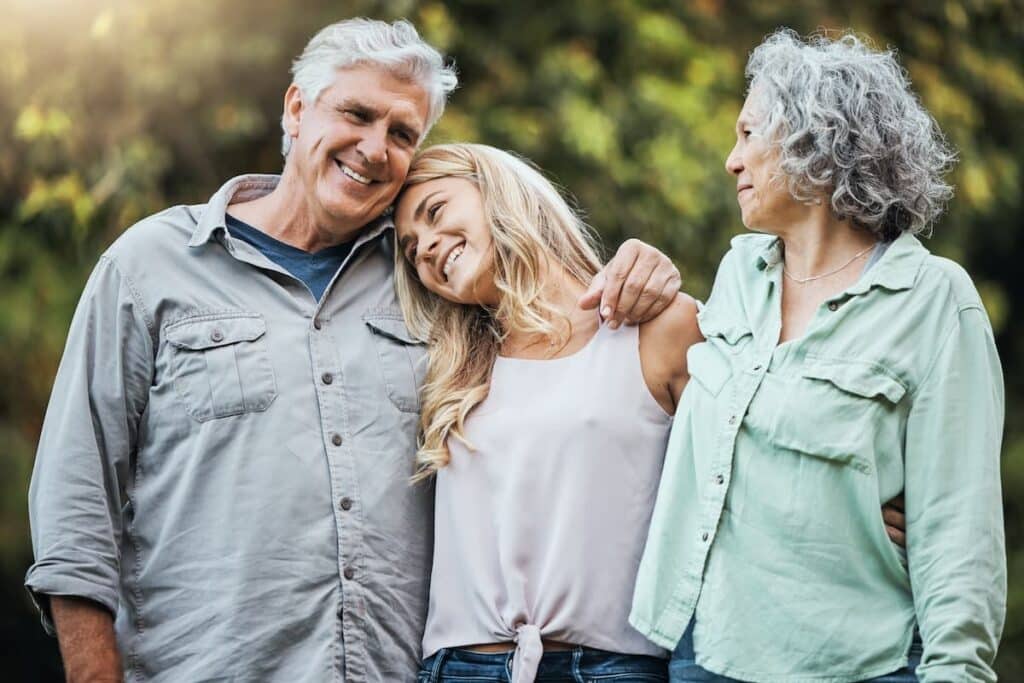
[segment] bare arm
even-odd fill
[[[644,379],[652,395],[667,413],[674,414],[676,406],[689,377],[686,364],[687,351],[692,345],[703,341],[696,319],[697,310],[695,301],[686,294],[677,292],[671,304],[653,319],[640,325],[640,355]]]
[[[120,656],[116,642],[112,616],[106,608],[93,601],[72,597],[52,596],[50,600],[52,613],[68,683],[122,683],[123,673]]]

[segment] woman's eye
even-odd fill
[[[444,202],[438,202],[429,207],[427,214],[430,221],[434,221]]]

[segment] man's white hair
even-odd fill
[[[340,21],[323,28],[309,41],[304,50],[292,65],[293,82],[299,89],[305,103],[315,103],[324,89],[332,83],[338,70],[362,65],[378,67],[403,79],[409,79],[421,85],[428,95],[428,108],[426,125],[418,144],[443,113],[448,95],[457,87],[458,81],[454,67],[445,64],[442,55],[434,48],[422,40],[414,26],[406,20],[398,20],[392,23],[364,18],[353,18]],[[282,155],[287,157],[293,141],[285,128],[282,143]]]

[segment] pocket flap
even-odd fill
[[[844,391],[861,397],[870,398],[882,396],[892,403],[898,403],[906,393],[906,388],[902,383],[879,366],[874,364],[825,359],[808,359],[802,373],[805,378],[827,381]]]
[[[690,377],[698,382],[713,396],[717,396],[731,374],[731,368],[727,360],[707,342],[693,344],[687,351],[687,369]]]
[[[731,345],[735,345],[741,338],[752,333],[749,327],[741,324],[730,318],[719,313],[717,308],[704,306],[698,313],[697,318],[699,329],[705,338],[716,336],[722,338]]]
[[[415,338],[408,330],[403,320],[392,315],[386,314],[377,314],[367,313],[363,315],[363,319],[367,326],[375,333],[389,338],[404,344],[422,344],[424,342]]]
[[[165,331],[168,342],[177,347],[192,350],[200,350],[219,347],[243,341],[253,341],[262,336],[266,330],[265,320],[259,315],[232,315],[212,318],[207,317],[182,320],[167,327]]]

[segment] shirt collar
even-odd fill
[[[878,261],[872,266],[868,272],[845,292],[850,295],[863,294],[876,286],[895,291],[908,289],[912,287],[928,251],[915,236],[909,233],[903,233],[892,243]],[[777,238],[772,240],[756,254],[755,266],[760,270],[764,271],[780,264],[783,258],[781,239]]]
[[[226,232],[226,209],[231,202],[248,201],[266,195],[276,187],[280,180],[280,175],[262,174],[247,174],[234,177],[226,182],[210,199],[203,210],[188,245],[192,247],[198,247],[207,243],[220,231]],[[377,237],[387,230],[393,228],[393,222],[390,210],[366,226],[360,234],[353,246],[356,247]]]

